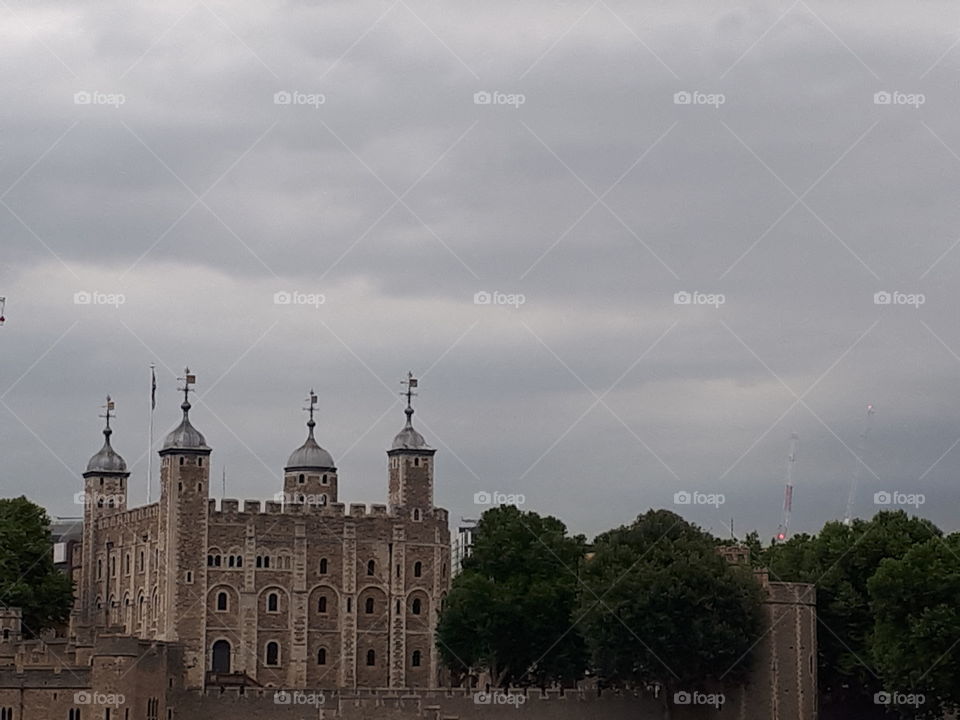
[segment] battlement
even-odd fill
[[[145,520],[156,519],[159,514],[159,503],[152,504],[122,511],[112,513],[108,515],[97,518],[95,527],[99,530],[103,530],[115,528],[122,528]]]
[[[219,501],[211,498],[208,502],[208,510],[211,520],[223,519],[236,520],[242,516],[261,515],[305,515],[339,518],[347,517],[355,519],[401,517],[391,512],[385,504],[376,504],[351,503],[347,506],[343,503],[286,503],[276,500],[244,499],[223,499]],[[447,509],[435,508],[432,512],[444,523],[448,522],[449,515]]]

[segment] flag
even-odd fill
[[[412,388],[417,388],[418,386],[418,379],[414,378],[411,377],[408,381],[409,387]]]
[[[151,411],[155,410],[156,404],[156,390],[157,386],[156,381],[155,370],[153,366],[151,366],[152,385],[151,390]]]
[[[191,385],[196,384],[196,376],[193,374],[187,374],[185,380],[187,385]]]

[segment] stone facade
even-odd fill
[[[85,474],[83,540],[73,548],[77,594],[70,637],[90,643],[100,631],[120,632],[136,638],[177,643],[182,650],[186,688],[202,688],[210,684],[249,684],[287,688],[438,687],[442,677],[433,640],[439,610],[450,585],[451,558],[447,511],[433,506],[434,452],[412,426],[413,409],[408,404],[406,424],[388,451],[389,505],[344,505],[338,501],[339,477],[331,456],[315,442],[312,393],[308,440],[292,454],[274,501],[209,499],[211,448],[191,423],[189,396],[185,391],[182,424],[169,435],[160,452],[160,501],[139,508],[127,508],[128,473],[122,459],[112,450],[108,417],[104,448],[92,458]]]

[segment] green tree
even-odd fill
[[[72,581],[54,567],[49,519],[44,509],[23,497],[13,499],[0,499],[0,604],[22,608],[24,631],[27,635],[37,635],[43,630],[64,622],[68,618],[73,598]]]
[[[762,592],[750,569],[732,566],[717,553],[719,543],[713,536],[666,510],[651,510],[632,523],[599,535],[594,544],[594,554],[583,570],[587,591],[582,596],[589,611],[586,624],[596,670],[606,682],[623,685],[658,685],[663,689],[664,711],[668,718],[675,691],[709,690],[711,683],[735,684],[745,679],[750,667],[750,650],[762,634]]]
[[[438,646],[445,663],[455,672],[486,669],[495,687],[559,682],[570,683],[582,677],[586,662],[585,644],[575,626],[578,603],[578,572],[583,560],[585,544],[582,536],[570,537],[564,524],[557,519],[519,510],[511,505],[485,511],[476,528],[471,555],[465,560],[462,572],[455,578],[438,625]]]
[[[875,624],[872,645],[872,657],[884,681],[885,692],[898,694],[897,702],[908,711],[910,699],[923,694],[925,702],[918,704],[912,717],[941,718],[948,713],[960,710],[960,653],[957,649],[960,634],[960,533],[945,538],[933,538],[914,547],[901,557],[884,559],[868,584]]]
[[[818,681],[821,705],[826,715],[836,709],[845,717],[876,712],[874,694],[883,690],[883,684],[872,662],[870,648],[875,625],[868,592],[868,582],[885,558],[900,558],[913,547],[941,534],[934,524],[924,519],[910,517],[903,511],[879,513],[870,521],[857,519],[849,526],[839,522],[828,522],[816,536],[799,535],[771,547],[767,555],[772,580],[814,583],[817,587],[819,668]]]

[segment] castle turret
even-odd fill
[[[209,459],[211,452],[203,435],[191,424],[189,395],[196,377],[186,368],[181,391],[185,394],[182,406],[183,416],[179,425],[168,434],[159,453],[161,460],[161,492],[159,512],[160,535],[159,567],[166,569],[159,575],[157,632],[159,638],[183,643],[186,678],[188,687],[203,687],[205,666],[205,605],[202,594],[206,585],[206,558],[208,543]]]
[[[407,400],[405,425],[394,438],[391,449],[387,451],[389,462],[389,503],[392,511],[407,510],[418,520],[423,512],[433,507],[433,460],[436,450],[428,446],[424,438],[412,425],[413,410],[412,405],[413,389],[418,387],[418,380],[408,373],[406,394]]]
[[[84,491],[77,496],[76,500],[84,506],[82,578],[79,590],[81,605],[87,613],[80,619],[90,625],[109,625],[111,608],[109,607],[110,583],[116,581],[115,571],[118,557],[109,546],[102,546],[96,527],[99,519],[126,509],[129,472],[125,461],[112,447],[110,422],[113,416],[114,402],[107,396],[105,417],[104,445],[89,461],[84,474]]]
[[[308,401],[310,406],[304,409],[309,412],[307,440],[291,454],[284,469],[284,503],[324,505],[338,501],[338,486],[337,471],[332,456],[316,442],[314,435],[315,422],[314,415],[318,396],[311,389]]]

